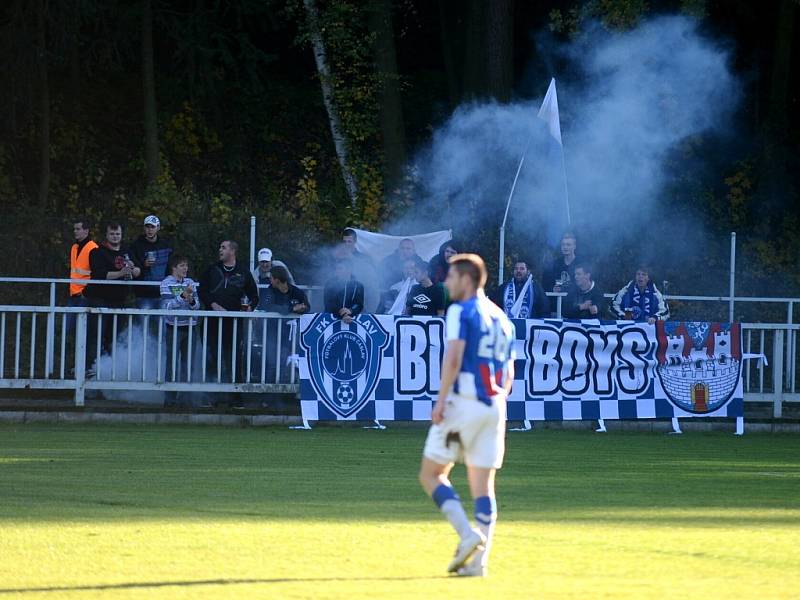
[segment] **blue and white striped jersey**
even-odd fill
[[[454,393],[467,398],[474,398],[488,405],[492,405],[494,396],[503,391],[509,375],[508,364],[514,357],[514,333],[513,326],[502,310],[481,293],[465,301],[452,304],[447,311],[446,322],[446,332],[447,340],[464,340],[466,344],[461,369],[454,385]]]

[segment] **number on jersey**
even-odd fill
[[[482,323],[482,334],[478,346],[478,355],[480,358],[493,360],[501,362],[506,362],[509,358],[509,340],[504,331],[501,322],[496,319],[492,319],[491,324]]]

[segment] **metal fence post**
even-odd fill
[[[794,370],[794,366],[792,342],[793,335],[792,332],[791,327],[787,327],[787,331],[785,368],[785,383],[788,388],[791,384],[791,377]],[[793,322],[793,302],[789,301],[787,307],[787,325],[791,326]]]
[[[55,319],[56,291],[56,283],[51,281],[50,286],[49,304],[50,310],[48,314],[46,328],[46,348],[45,371],[45,378],[49,378],[52,374],[54,369],[55,329]]]
[[[774,396],[773,407],[773,418],[778,419],[782,417],[783,385],[784,331],[781,329],[776,329],[774,333],[773,348],[773,361],[772,365],[773,371],[773,392]]]
[[[86,355],[87,341],[87,320],[88,316],[87,312],[81,312],[76,314],[75,353],[75,405],[83,408],[85,401]]]

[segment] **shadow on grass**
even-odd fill
[[[106,584],[88,585],[15,588],[0,588],[0,595],[35,593],[45,593],[107,591],[123,590],[152,589],[176,587],[223,586],[295,583],[322,583],[351,582],[430,581],[450,578],[446,575],[439,576],[415,577],[406,576],[402,577],[322,577],[300,578],[244,578],[168,581],[142,582],[128,582],[113,584]]]

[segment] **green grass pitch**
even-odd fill
[[[484,580],[447,578],[444,571],[455,545],[454,534],[416,484],[416,471],[425,434],[422,429],[357,430],[322,427],[314,431],[152,426],[48,426],[32,424],[0,427],[0,598],[573,598],[787,598],[800,596],[800,436],[711,433],[676,436],[648,433],[595,433],[551,430],[509,434],[506,465],[498,478],[499,518],[490,577]],[[453,481],[463,496],[468,496],[463,468],[458,466]]]

